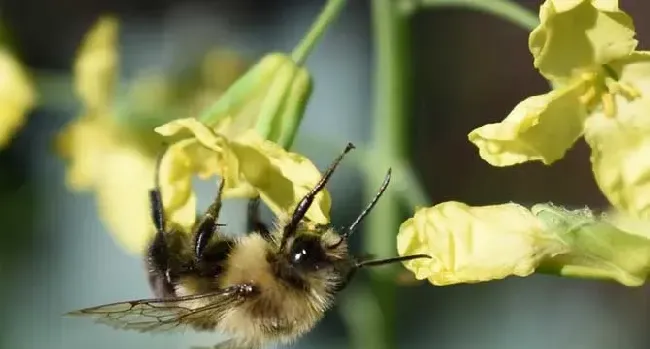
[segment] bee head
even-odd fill
[[[294,267],[307,271],[308,270],[317,270],[323,267],[328,261],[327,255],[321,243],[320,237],[310,234],[303,234],[296,237],[291,245],[288,255],[289,261]]]
[[[287,246],[285,255],[289,263],[295,268],[306,272],[320,270],[332,265],[338,261],[345,258],[347,250],[346,244],[341,244],[334,246],[341,239],[332,229],[325,225],[315,225],[303,230],[301,229],[291,240]]]
[[[350,142],[344,150],[327,169],[319,182],[299,201],[288,222],[283,227],[279,250],[286,255],[292,265],[302,268],[319,268],[342,258],[342,255],[347,254],[347,240],[366,216],[373,208],[389,184],[392,171],[389,169],[379,190],[373,199],[359,215],[356,220],[339,235],[335,233],[326,225],[313,225],[304,218],[306,214],[318,193],[323,189],[339,163],[342,159],[354,147]]]

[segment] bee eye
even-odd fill
[[[299,236],[294,240],[289,257],[292,264],[300,266],[317,269],[320,263],[325,260],[325,254],[321,245],[319,237],[309,236]]]

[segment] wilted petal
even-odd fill
[[[460,283],[472,283],[504,278],[511,275],[526,276],[533,273],[540,260],[558,246],[557,240],[545,233],[542,225],[528,209],[513,203],[492,206],[474,207],[458,202],[444,202],[433,207],[419,209],[414,216],[402,224],[397,239],[398,255],[404,255],[424,253],[434,257],[430,259],[419,259],[406,262],[405,267],[414,273],[417,279],[428,279],[433,285],[446,285]]]
[[[634,39],[635,31],[632,19],[626,14],[618,9],[616,4],[611,1],[558,1],[547,0],[540,9],[541,24],[529,35],[529,48],[534,57],[534,64],[546,78],[553,81],[566,80],[575,72],[584,69],[592,69],[628,55],[635,49],[638,41]]]
[[[544,225],[548,233],[556,236],[567,249],[563,252],[545,258],[538,270],[558,275],[582,278],[613,280],[627,286],[639,286],[644,283],[650,272],[650,241],[647,234],[629,231],[625,228],[636,228],[640,227],[638,223],[632,223],[627,218],[602,216],[594,215],[589,209],[569,210],[557,206],[546,204],[539,204],[532,207],[531,211]]]
[[[573,84],[561,89],[552,91],[544,95],[530,97],[518,104],[514,109],[501,123],[485,125],[469,132],[468,139],[478,147],[480,156],[493,166],[508,166],[529,161],[536,160],[549,164],[563,157],[566,152],[582,134],[583,121],[586,113],[584,106],[579,102],[579,97],[583,90],[583,82]]]
[[[116,82],[118,59],[117,49],[118,23],[114,17],[102,17],[87,34],[81,47],[74,67],[75,87],[77,93],[88,109],[94,110],[104,108],[108,108],[114,92],[114,86]]]

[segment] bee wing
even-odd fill
[[[210,347],[193,347],[190,349],[260,349],[262,346],[252,343],[248,343],[240,341],[237,339],[231,339],[219,343],[214,346]]]
[[[135,330],[141,332],[160,332],[176,330],[183,330],[192,325],[207,328],[211,324],[216,324],[223,316],[226,311],[244,300],[244,296],[253,292],[253,287],[249,285],[237,285],[209,293],[174,298],[158,299],[144,299],[107,304],[75,311],[67,314],[74,316],[86,316],[94,318],[96,322],[102,323],[118,329]],[[198,301],[205,305],[195,307],[191,306],[194,301]]]

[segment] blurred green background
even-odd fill
[[[72,96],[69,81],[55,77],[69,72],[80,40],[101,13],[111,12],[122,20],[120,43],[123,77],[153,67],[176,71],[214,44],[233,49],[253,61],[270,50],[291,50],[306,30],[324,2],[311,0],[227,1],[135,0],[85,1],[2,0],[0,18],[22,60],[44,78],[50,96],[61,96],[33,112],[28,122],[9,147],[0,152],[0,349],[53,349],[180,348],[217,343],[219,335],[195,333],[152,335],[116,331],[83,319],[62,317],[68,311],[97,304],[151,296],[140,259],[121,251],[98,219],[93,197],[68,191],[64,184],[64,163],[52,153],[53,138],[62,126],[77,116],[78,106]],[[482,161],[465,135],[476,126],[500,120],[524,97],[545,92],[548,84],[535,72],[527,46],[527,32],[501,19],[461,9],[435,9],[417,14],[411,24],[413,55],[413,113],[410,128],[411,158],[433,202],[456,200],[478,205],[511,201],[526,203],[553,201],[562,205],[602,207],[606,202],[594,183],[589,164],[589,152],[582,142],[552,168],[535,163],[508,168],[495,168]],[[538,276],[473,285],[434,287],[425,283],[398,288],[398,332],[400,348],[477,349],[577,349],[650,348],[650,288],[627,288],[614,284]],[[339,146],[349,141],[362,145],[369,138],[372,121],[371,92],[373,88],[369,1],[351,1],[306,64],[315,77],[315,90],[294,148],[312,158],[321,169],[335,156]],[[348,223],[362,207],[360,177],[351,164],[345,164],[331,182],[334,224]],[[345,348],[351,328],[346,328],[335,310],[294,348]],[[635,19],[641,49],[650,49],[650,2],[622,0],[620,6]],[[243,204],[231,202],[225,206],[224,221],[233,231],[243,229]],[[201,182],[198,187],[202,208],[211,200],[213,188]],[[535,12],[541,1],[519,1]],[[325,148],[314,138],[334,146]]]

